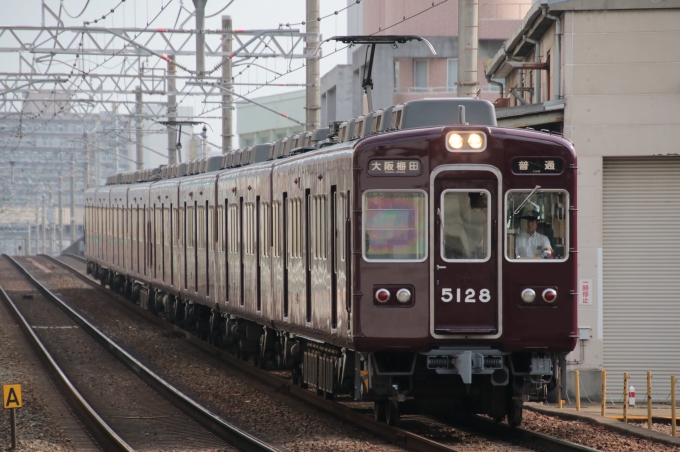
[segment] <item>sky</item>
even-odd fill
[[[105,26],[111,28],[127,27],[144,28],[150,20],[150,28],[174,28],[181,7],[194,11],[193,0],[101,0],[24,0],[20,1],[0,0],[1,7],[0,26],[40,26],[42,22],[41,5],[45,4],[57,14],[63,4],[61,17],[66,26],[82,26],[84,21],[99,20],[103,14],[108,16],[92,26]],[[221,29],[221,15],[232,15],[233,29],[272,29],[287,24],[304,32],[304,25],[291,25],[305,21],[305,0],[234,0],[224,11],[220,12],[230,0],[208,0],[206,6],[206,17],[219,12],[214,18],[206,18],[206,29]],[[321,21],[321,31],[323,39],[336,35],[346,35],[347,12],[339,13]],[[219,116],[220,112],[216,105],[202,104],[203,98],[198,96],[189,96],[182,98],[178,97],[183,107],[192,106],[196,115]],[[269,69],[282,73],[300,66],[305,62],[301,59],[290,61],[278,58],[257,62]],[[272,78],[271,72],[252,66],[243,72],[239,79],[246,82],[259,82]],[[265,87],[251,93],[247,93],[251,88],[237,88],[241,94],[254,98],[304,88],[278,87]],[[321,60],[321,75],[325,74],[336,65],[347,63],[346,51],[340,51]],[[321,17],[346,7],[346,0],[321,0]],[[18,68],[18,55],[4,54],[0,64],[0,71],[12,71]],[[278,79],[283,83],[305,83],[305,70],[301,69]],[[218,143],[221,124],[218,119],[207,120],[215,134],[208,140]],[[195,68],[195,57],[185,57],[179,61],[191,69]],[[326,43],[323,48],[323,54],[327,55],[338,48],[335,43]],[[148,64],[164,68],[167,64],[152,56]],[[192,17],[185,25],[185,29],[195,29],[195,21]],[[45,25],[54,25],[56,21],[47,14],[45,18]],[[212,67],[218,60],[209,58],[205,67]],[[244,69],[234,67],[233,75]],[[106,66],[115,67],[115,58]],[[61,56],[63,60],[72,60],[72,56]],[[164,100],[164,97],[157,96],[154,100]],[[96,64],[95,58],[91,58],[90,64]],[[84,8],[84,12],[77,18],[68,17],[79,15]],[[182,20],[188,16],[183,10]],[[31,55],[24,54],[25,58],[31,59]],[[64,71],[66,66],[61,66],[60,71]]]

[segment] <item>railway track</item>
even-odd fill
[[[302,389],[292,384],[278,373],[261,370],[235,357],[226,351],[216,348],[135,305],[104,287],[86,275],[84,263],[78,259],[70,256],[63,257],[59,260],[45,256],[51,262],[69,271],[73,275],[119,303],[131,312],[156,325],[171,334],[183,336],[185,340],[208,354],[219,358],[248,376],[276,388],[278,392],[286,393],[334,416],[356,425],[384,438],[391,443],[409,450],[422,451],[440,451],[473,450],[456,444],[461,437],[451,436],[444,438],[437,434],[437,440],[427,438],[428,432],[423,429],[424,423],[418,421],[418,416],[414,416],[410,422],[406,417],[405,425],[418,426],[414,428],[397,428],[375,421],[364,413],[368,410],[357,409],[363,404],[339,397],[336,401],[325,400],[309,390]],[[491,447],[495,450],[510,450],[514,451],[535,450],[566,451],[594,451],[595,449],[553,438],[523,429],[511,428],[504,424],[497,424],[482,417],[474,416],[459,420],[437,420],[438,425],[463,431],[462,436],[481,436],[495,438],[484,447]],[[475,450],[489,450],[483,448]]]
[[[98,447],[107,451],[162,450],[187,449],[213,451],[241,450],[246,451],[274,451],[278,449],[214,415],[210,411],[170,385],[93,326],[85,317],[74,310],[32,276],[21,264],[6,255],[0,262],[0,295],[14,314],[33,347],[47,366],[64,399]],[[50,273],[49,268],[34,260],[29,262]],[[12,285],[13,290],[3,290],[6,284]]]

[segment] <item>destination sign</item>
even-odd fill
[[[373,176],[401,175],[406,176],[417,176],[421,174],[422,170],[420,160],[410,159],[374,159],[369,161],[368,175]]]
[[[512,171],[516,174],[560,174],[563,170],[563,161],[559,159],[529,158],[517,158],[512,161]]]

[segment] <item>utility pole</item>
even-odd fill
[[[204,125],[202,129],[201,140],[202,138],[202,158],[208,157],[207,156],[207,127]]]
[[[101,182],[101,155],[98,136],[98,132],[95,131],[91,134],[93,142],[92,151],[94,159],[94,181],[93,186],[99,186]]]
[[[63,244],[63,192],[63,181],[62,172],[60,169],[59,173],[58,204],[58,214],[59,234],[58,251],[60,252],[64,249]]]
[[[231,33],[233,29],[232,19],[230,15],[224,15],[222,18],[222,28],[224,32],[222,51],[228,55],[223,56],[222,71],[222,86],[230,92],[223,91],[222,98],[222,153],[227,154],[232,148],[232,137],[233,139],[232,123],[233,96],[229,93],[233,91],[232,78],[232,74],[231,57],[233,37]]]
[[[27,256],[31,255],[31,226],[29,222],[27,229],[26,248],[26,254]]]
[[[144,167],[143,140],[142,127],[142,115],[143,111],[142,96],[141,86],[137,86],[135,95],[136,99],[136,159],[137,163],[136,168],[139,171],[143,169]]]
[[[119,138],[118,134],[119,134],[118,128],[119,124],[118,115],[118,104],[114,103],[112,106],[112,111],[114,115],[114,142],[113,165],[113,174],[118,174],[119,170]]]
[[[42,200],[42,234],[41,253],[43,254],[45,253],[46,245],[46,198],[44,193],[43,191]]]
[[[305,54],[307,55],[306,78],[307,87],[306,92],[306,130],[311,131],[320,127],[320,66],[319,59],[321,56],[321,49],[315,56],[314,54],[320,41],[320,23],[318,19],[320,11],[320,0],[306,0],[307,4],[306,21],[306,39]]]
[[[49,206],[51,207],[50,226],[50,234],[48,254],[52,254],[54,250],[55,240],[55,233],[54,196],[54,185],[50,183],[49,202]]]
[[[168,122],[172,123],[177,119],[176,92],[176,67],[174,63],[175,59],[175,55],[169,55],[167,62],[167,114]],[[176,141],[180,139],[177,135],[177,130],[174,126],[169,124],[167,128],[168,154],[168,164],[173,165],[177,163],[177,154]]]
[[[86,189],[90,187],[90,163],[91,159],[90,152],[90,137],[88,132],[84,131],[83,134],[83,140],[85,148],[85,160],[84,183],[84,188]]]
[[[476,97],[478,86],[477,61],[478,59],[478,13],[479,5],[478,0],[459,0],[458,9],[458,74],[457,97]]]
[[[36,227],[35,236],[35,254],[37,255],[39,252],[39,243],[40,233],[39,212],[39,208],[36,204],[35,209],[35,222],[34,222]]]
[[[70,183],[70,227],[71,245],[76,241],[75,218],[75,196],[76,174],[76,167],[75,154],[72,157],[71,167],[72,171]]]
[[[205,6],[208,0],[193,0],[195,8],[196,28],[196,79],[204,79],[205,75],[205,61],[206,57],[205,46]]]

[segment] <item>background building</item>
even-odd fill
[[[296,123],[282,116],[249,102],[236,102],[237,114],[237,128],[239,139],[239,145],[234,147],[244,147],[268,142],[303,131],[305,126]],[[305,90],[261,97],[253,100],[278,112],[286,114],[302,123],[306,120],[304,107],[306,102]]]
[[[574,143],[578,157],[578,195],[579,325],[589,327],[592,335],[570,356],[571,369],[580,369],[585,392],[592,397],[600,394],[600,369],[606,370],[612,400],[621,399],[623,372],[629,372],[634,387],[646,387],[646,371],[654,372],[653,399],[665,400],[670,392],[670,375],[680,375],[679,325],[680,321],[680,256],[673,247],[680,239],[677,223],[680,210],[680,147],[674,137],[680,130],[680,89],[678,73],[680,58],[677,43],[680,38],[680,1],[651,2],[594,0],[589,2],[544,0],[534,5],[488,66],[495,78],[504,78],[511,97],[508,108],[497,109],[499,124],[513,127],[524,126],[560,131]]]
[[[368,2],[363,2],[348,10],[347,35],[414,35],[426,38],[435,49],[437,55],[433,55],[425,43],[414,41],[400,45],[396,49],[386,45],[376,46],[372,78],[374,82],[374,110],[416,99],[438,97],[453,97],[457,96],[458,70],[458,2],[447,2],[432,8],[432,2],[423,0],[375,0]],[[479,98],[490,100],[498,98],[499,86],[488,83],[484,76],[485,63],[497,52],[503,42],[520,23],[531,6],[531,0],[479,0],[478,61]],[[361,45],[350,48],[348,54],[348,67],[339,66],[335,69],[338,76],[322,79],[322,117],[332,118],[334,113],[352,111],[349,115],[335,118],[342,120],[365,113],[367,108],[362,86],[362,78],[366,60],[366,46]],[[351,109],[342,103],[350,101],[349,96],[341,96],[337,94],[347,92],[346,73],[351,69]],[[408,20],[402,20],[422,11],[426,11]],[[323,113],[328,107],[336,112]],[[325,105],[324,98],[330,100]]]

